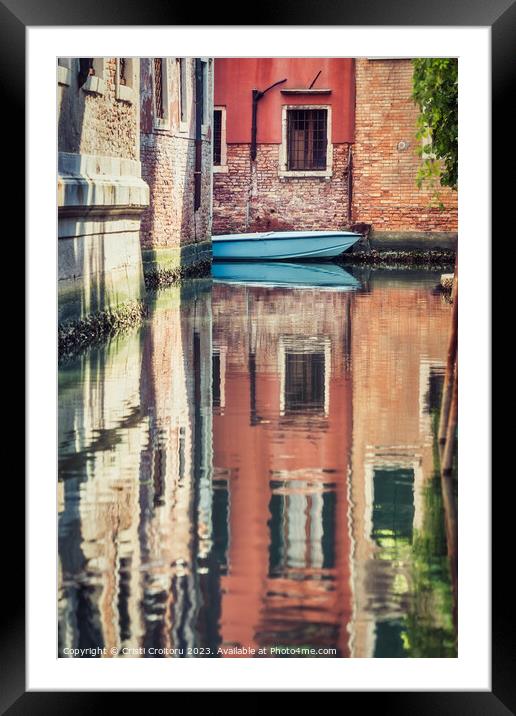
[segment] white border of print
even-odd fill
[[[489,361],[490,325],[490,28],[348,28],[232,27],[193,27],[181,28],[74,27],[54,28],[28,28],[28,180],[28,377],[29,381],[27,519],[28,530],[27,603],[27,690],[214,690],[221,689],[490,690],[490,431]],[[405,56],[458,56],[460,85],[459,119],[460,181],[459,204],[460,289],[459,536],[459,654],[457,659],[406,659],[402,665],[391,659],[57,659],[56,532],[56,259],[56,56],[168,56],[172,47],[175,56],[229,56],[261,56],[265,47],[276,56],[398,56],[401,47]]]

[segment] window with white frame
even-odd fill
[[[132,103],[135,101],[135,69],[134,60],[131,58],[116,58],[116,68],[115,89],[116,99],[122,101]]]
[[[284,106],[282,117],[282,145],[280,159],[280,175],[287,176],[331,176],[332,164],[331,125],[331,110],[330,106],[300,105],[296,106]]]
[[[216,106],[213,113],[213,132],[212,136],[213,148],[213,168],[214,172],[227,172],[228,169],[227,164],[226,126],[226,107]]]

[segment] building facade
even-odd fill
[[[370,224],[373,243],[404,241],[407,246],[435,245],[454,246],[457,230],[457,192],[440,188],[437,200],[433,188],[418,189],[416,179],[421,160],[420,141],[416,139],[418,110],[412,99],[412,63],[410,59],[222,58],[215,61],[214,126],[214,200],[213,234],[247,231],[306,229],[342,229],[360,223]]]
[[[214,133],[214,210],[213,233],[218,234],[242,231],[306,228],[335,229],[348,222],[350,209],[348,169],[354,122],[354,86],[353,59],[291,58],[252,58],[226,59],[215,60]]]
[[[145,58],[141,60],[141,152],[142,174],[150,189],[150,205],[143,215],[141,238],[145,273],[175,272],[180,267],[193,266],[209,259],[211,248],[212,181],[212,148],[213,62],[210,58],[169,58]]]
[[[111,311],[143,298],[144,288],[139,234],[141,214],[149,202],[149,190],[141,177],[139,115],[139,62],[126,58],[60,58],[57,67],[58,99],[58,258],[59,322],[64,323],[104,311]]]

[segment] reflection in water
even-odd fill
[[[375,271],[363,291],[277,287],[196,281],[157,294],[151,304],[150,318],[142,330],[91,350],[59,371],[59,650],[64,657],[72,649],[117,648],[120,656],[219,656],[218,648],[253,647],[267,657],[271,646],[334,649],[333,656],[455,656],[450,589],[434,438],[446,351],[450,307],[431,291],[436,275]]]

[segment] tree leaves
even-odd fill
[[[458,62],[456,58],[419,58],[413,60],[413,99],[421,111],[418,121],[417,137],[422,141],[422,163],[416,181],[420,188],[425,181],[435,185],[437,179],[441,186],[446,186],[456,190],[458,181]],[[428,145],[428,137],[432,139]],[[427,143],[423,146],[424,139]]]

